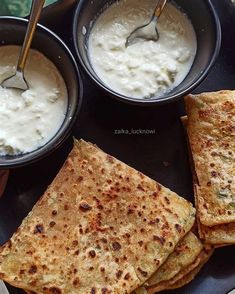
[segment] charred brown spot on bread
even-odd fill
[[[142,247],[143,245],[143,241],[142,240],[138,242],[139,246]]]
[[[78,278],[76,278],[73,280],[73,284],[74,286],[78,286],[80,282]]]
[[[128,215],[133,214],[135,210],[134,209],[133,207],[129,207],[127,213]]]
[[[103,274],[105,272],[105,268],[104,267],[100,267],[100,270]]]
[[[154,225],[158,223],[159,223],[159,219],[157,217],[157,219],[149,221],[148,225],[149,224],[150,225]]]
[[[62,290],[60,288],[56,287],[50,287],[49,290],[50,293],[55,294],[62,294]]]
[[[179,224],[175,224],[175,227],[178,232],[181,233],[182,229],[182,228]]]
[[[90,252],[89,250],[89,255],[92,259],[93,258],[97,255],[96,254],[95,250],[91,250]]]
[[[116,242],[113,242],[112,245],[113,250],[116,251],[120,250],[121,248],[121,247],[120,243]]]
[[[72,242],[72,246],[74,246],[74,247],[78,246],[78,242],[79,241],[75,240]]]
[[[10,250],[12,248],[12,244],[11,240],[9,240],[6,245]],[[3,248],[3,247],[2,246],[2,248]]]
[[[49,224],[50,227],[53,227],[57,224],[53,221],[51,221]]]
[[[142,212],[140,211],[138,211],[138,216],[141,217],[142,216]]]
[[[130,277],[130,273],[127,273],[124,277],[125,280],[129,280],[131,276]]]
[[[142,185],[138,184],[137,189],[143,191],[145,191],[144,187]]]
[[[98,204],[97,207],[99,210],[103,210],[105,208],[100,204]]]
[[[169,198],[165,196],[164,199],[167,205],[171,204],[170,203],[170,202]]]
[[[88,203],[84,202],[82,202],[81,204],[80,202],[79,208],[81,211],[86,212],[92,209],[92,208]]]
[[[158,266],[160,264],[160,260],[156,259],[154,259],[155,264]]]
[[[33,281],[32,279],[29,283],[29,285],[35,287],[37,283],[38,282],[34,279]]]
[[[155,200],[158,196],[158,193],[157,192],[153,192],[152,195]]]
[[[116,274],[117,279],[120,279],[123,273],[123,271],[122,270],[118,270]]]
[[[64,210],[69,210],[69,205],[67,204],[64,205]]]
[[[156,183],[156,187],[158,191],[161,191],[162,188],[160,184],[158,183]]]
[[[83,176],[79,176],[77,180],[79,182],[81,182],[83,180]]]
[[[144,175],[140,172],[138,172],[138,176],[139,175],[141,179],[144,179]]]
[[[169,223],[165,221],[165,222],[162,226],[161,228],[164,230],[168,230],[169,228]]]
[[[19,274],[20,276],[25,274],[25,270],[23,269],[22,268],[19,272]]]
[[[56,216],[57,215],[57,211],[55,210],[53,210],[52,213],[53,216]]]
[[[32,265],[28,271],[29,274],[35,274],[37,271],[37,266],[36,265]]]
[[[44,233],[44,226],[41,224],[37,224],[34,229],[34,234],[41,233],[39,234]]]
[[[99,239],[104,243],[107,244],[108,240],[107,239],[103,237],[104,238]]]
[[[102,288],[101,290],[102,294],[107,294],[108,293],[108,289],[106,288]]]
[[[94,287],[92,287],[91,292],[91,294],[96,294],[96,288]]]
[[[139,266],[137,269],[143,277],[147,277],[148,275],[148,273],[140,268]]]
[[[154,241],[158,241],[161,245],[164,245],[165,241],[164,237],[160,236],[158,236],[154,235],[153,238]]]
[[[212,171],[211,174],[212,177],[217,177],[217,172],[216,171]]]
[[[31,255],[33,254],[32,250],[28,250],[27,252],[26,250],[26,254]]]
[[[154,225],[159,223],[160,222],[159,218],[156,218],[156,219],[149,221],[148,225],[149,224],[150,225]]]

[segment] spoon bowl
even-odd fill
[[[37,24],[38,21],[41,14],[42,9],[45,2],[45,0],[33,0],[30,15],[30,17],[24,41],[20,54],[17,65],[16,72],[14,75],[9,77],[2,81],[1,86],[5,88],[13,88],[18,89],[24,91],[28,89],[29,89],[28,83],[27,82],[24,77],[24,69],[29,51]]]
[[[150,21],[146,24],[136,28],[127,38],[125,46],[127,47],[141,40],[141,39],[149,41],[151,40],[156,42],[159,38],[159,34],[157,28],[157,22],[167,2],[167,0],[158,0],[157,4],[152,17]]]
[[[0,169],[10,169],[32,164],[48,156],[56,151],[68,138],[71,134],[75,122],[78,126],[80,121],[78,114],[81,107],[83,92],[83,85],[81,76],[75,60],[71,52],[64,42],[54,33],[38,23],[37,30],[33,39],[31,48],[40,52],[54,64],[61,74],[65,82],[68,93],[68,105],[64,120],[58,132],[46,144],[35,150],[28,153],[24,153],[16,155],[10,155],[0,156]],[[1,46],[6,46],[10,45],[19,46],[23,43],[24,38],[27,27],[28,21],[25,19],[13,17],[0,16],[0,32]],[[67,143],[71,142],[71,138]],[[63,148],[67,148],[64,144]],[[40,102],[40,95],[39,97],[39,104]]]

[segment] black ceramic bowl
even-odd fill
[[[189,17],[194,27],[197,38],[197,53],[193,64],[189,73],[182,83],[170,92],[159,98],[143,99],[137,99],[118,94],[106,86],[96,74],[90,64],[87,49],[87,42],[92,23],[108,4],[106,3],[111,3],[115,0],[101,0],[97,1],[91,0],[80,0],[75,11],[73,25],[73,39],[76,52],[81,63],[86,72],[97,85],[112,96],[124,102],[140,105],[153,105],[171,102],[178,99],[192,91],[205,78],[216,59],[219,52],[221,41],[221,32],[219,20],[214,8],[209,0],[176,0],[174,1]],[[83,35],[84,26],[87,30],[87,34]]]
[[[29,153],[15,156],[0,156],[0,169],[5,168],[9,168],[21,166],[32,163],[44,157],[52,152],[60,146],[69,135],[73,124],[77,116],[81,104],[82,96],[82,86],[80,74],[73,56],[65,44],[54,33],[42,26],[38,25],[31,47],[40,51],[53,62],[60,72],[66,84],[68,93],[68,107],[64,122],[63,123],[59,130],[51,140],[39,149]],[[25,19],[10,17],[0,17],[0,45],[22,45],[27,26],[27,22]]]

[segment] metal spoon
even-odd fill
[[[127,47],[135,43],[140,39],[156,41],[158,41],[159,37],[159,34],[157,28],[157,21],[161,14],[166,4],[167,0],[158,0],[157,4],[152,17],[149,23],[146,24],[135,29],[127,38],[125,46]]]
[[[45,0],[33,0],[30,13],[30,17],[23,45],[21,49],[17,65],[16,72],[14,75],[4,80],[1,84],[2,87],[7,88],[14,88],[19,89],[24,91],[28,89],[29,87],[24,77],[24,69],[27,58],[31,44],[37,24],[44,4]]]

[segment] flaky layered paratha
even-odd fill
[[[198,213],[201,224],[208,226],[212,226],[235,222],[235,91],[222,91],[211,93],[204,93],[197,95],[190,95],[186,97],[185,101],[188,118],[188,125],[187,130],[198,182],[195,187],[197,196]]]
[[[149,287],[144,285],[139,288],[135,290],[135,294],[152,294],[160,292],[166,290],[175,289],[183,286],[187,284],[193,280],[202,267],[208,260],[214,251],[212,247],[207,245],[203,245],[201,243],[201,249],[197,255],[195,255],[196,251],[192,254],[193,258],[191,258],[191,263],[184,262],[180,267],[175,266],[179,269],[177,272],[173,270],[174,276],[170,270],[168,271],[169,275],[165,275],[165,278],[158,283]],[[172,264],[174,261],[177,265],[179,261],[176,254],[172,253],[161,267],[157,272],[161,270],[164,267],[168,267],[167,263],[170,259]],[[179,254],[181,255],[180,260],[184,253],[189,256],[190,249],[185,248],[185,250]],[[184,242],[185,244],[186,238],[184,238],[180,243],[176,249],[181,247]],[[201,242],[198,239],[197,242]]]
[[[184,286],[192,281],[206,263],[213,253],[213,248],[211,247],[206,248],[206,245],[203,250],[201,252],[196,260],[189,267],[184,269],[180,274],[164,285],[164,289],[163,287],[159,288],[159,290],[153,288],[148,290],[147,294],[153,294],[159,292],[163,290],[167,290],[176,289]]]
[[[197,223],[198,231],[200,238],[204,240],[207,244],[211,244],[217,247],[225,246],[231,244],[235,244],[235,222],[212,226],[206,226],[201,223],[199,215],[198,198],[197,189],[198,183],[198,179],[195,170],[195,166],[193,160],[191,148],[188,140],[187,140],[188,144],[189,156],[192,173],[193,177],[194,195],[195,199],[195,203],[197,210]],[[181,119],[187,134],[188,119],[187,116],[185,116],[181,118]],[[187,138],[188,139],[188,135]]]
[[[141,173],[133,169],[97,148],[81,140],[76,141],[73,149],[61,170],[53,182],[14,235],[0,250],[0,278],[17,287],[41,294],[70,294],[129,293],[142,284],[159,268],[173,251],[176,245],[191,228],[194,222],[195,211],[190,203]]]
[[[155,279],[156,283],[151,286],[145,286],[148,284],[148,280],[145,284],[135,291],[135,294],[153,294],[165,290],[178,288],[190,282],[196,275],[209,258],[213,252],[213,248],[207,245],[203,245],[197,237],[193,233],[189,233],[179,244],[176,248],[174,252],[170,255],[166,261],[155,274]],[[193,241],[195,242],[195,246],[193,246]],[[175,268],[172,266],[175,262]]]
[[[223,245],[235,244],[235,223],[228,223],[230,224],[219,225],[212,227],[207,227],[200,224],[200,234],[201,238],[205,240],[208,244],[219,245],[220,248]]]
[[[203,247],[202,243],[200,241],[193,233],[189,232],[180,242],[172,254],[168,258],[164,264],[159,268],[155,274],[153,274],[151,278],[144,283],[145,286],[151,286],[156,285],[164,281],[168,281],[174,277],[183,269],[187,267],[194,262],[197,257],[201,251]]]

